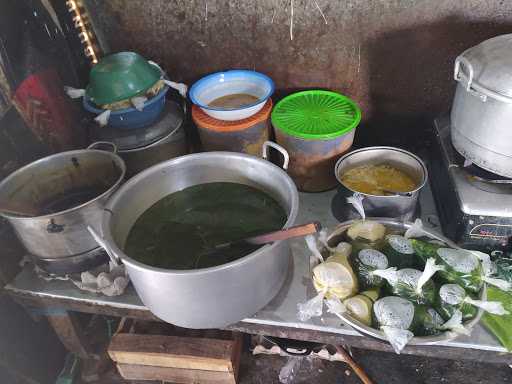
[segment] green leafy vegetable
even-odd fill
[[[498,339],[505,348],[510,352],[512,352],[512,293],[503,291],[490,285],[487,290],[487,297],[489,300],[498,301],[502,303],[504,307],[510,314],[501,316],[484,313],[482,318],[482,322],[486,328],[490,330]]]

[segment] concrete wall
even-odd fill
[[[162,64],[173,78],[190,83],[209,72],[230,68],[250,68],[270,75],[280,90],[286,92],[299,88],[322,87],[338,90],[357,100],[363,109],[364,119],[376,128],[370,132],[385,138],[388,132],[376,127],[393,128],[396,124],[405,129],[449,109],[455,84],[451,77],[454,58],[465,49],[487,38],[512,31],[512,1],[485,0],[293,0],[293,40],[290,40],[291,0],[151,0],[86,0],[95,22],[112,51],[134,50]]]

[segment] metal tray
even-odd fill
[[[346,312],[337,315],[346,323],[362,334],[368,336],[382,340],[387,342],[387,339],[382,331],[366,325],[354,318]],[[452,340],[458,336],[456,333],[448,331],[431,336],[414,336],[407,345],[431,345]],[[338,225],[328,237],[327,240],[329,246],[333,247],[340,243],[344,232],[359,219],[355,220],[346,221]],[[386,218],[369,218],[369,220],[376,221],[392,229],[404,232],[413,225],[413,223]],[[425,233],[437,240],[441,241],[451,248],[461,248],[450,240],[435,232],[425,228]],[[477,315],[471,320],[464,323],[465,327],[470,330],[478,323],[483,313],[483,309],[479,309]],[[482,300],[486,300],[486,286],[485,282],[478,299]]]

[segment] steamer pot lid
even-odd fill
[[[512,34],[507,34],[494,37],[466,50],[457,59],[462,58],[460,66],[460,74],[466,82],[470,75],[468,65],[464,63],[468,61],[473,70],[473,74],[472,87],[481,91],[489,91],[508,98],[512,98]]]

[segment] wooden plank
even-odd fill
[[[190,369],[171,368],[142,365],[136,365],[118,364],[117,367],[122,377],[128,380],[158,380],[175,383],[186,384],[200,383],[203,384],[236,384],[236,379],[233,372],[210,371]]]
[[[233,345],[232,356],[231,358],[233,363],[234,375],[235,379],[238,380],[239,374],[239,368],[243,346],[243,336],[242,334],[237,332],[233,332]]]
[[[58,337],[67,350],[76,354],[80,357],[86,359],[92,357],[92,350],[84,334],[84,331],[78,320],[76,313],[65,311],[46,316],[49,322]]]
[[[108,352],[111,358],[118,363],[129,364],[157,366],[177,368],[232,372],[234,368],[231,359],[233,355],[233,340],[222,340],[173,336],[130,334],[121,333],[114,336],[110,344]]]

